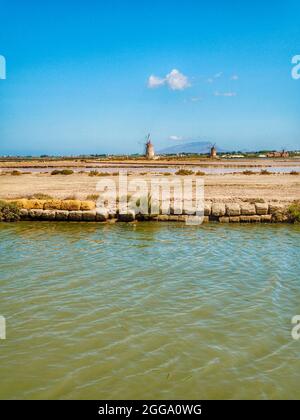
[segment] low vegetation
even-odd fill
[[[264,169],[260,171],[260,174],[263,175],[269,175],[273,174],[269,171],[265,169]]]
[[[296,171],[294,171],[294,170],[290,172],[290,175],[299,175],[300,173]]]
[[[15,204],[13,203],[9,203],[2,201],[0,201],[0,222],[4,221],[5,222],[12,222],[20,220],[20,211],[19,207]]]
[[[194,173],[194,171],[187,169],[180,169],[174,174],[179,175],[193,175]]]
[[[88,175],[92,177],[93,176],[98,176],[99,172],[96,170],[91,170]]]
[[[196,174],[196,176],[205,176],[205,172],[201,171],[197,171]]]
[[[288,207],[287,212],[289,220],[294,223],[297,222],[299,223],[300,221],[300,201],[296,201],[298,202],[295,202]]]
[[[19,176],[23,174],[21,172],[17,170],[13,170],[11,173],[12,176]]]
[[[253,175],[256,173],[254,171],[250,170],[244,170],[242,173],[245,175]]]
[[[53,170],[51,173],[51,175],[71,175],[75,172],[72,170],[68,169],[65,169],[61,170]]]

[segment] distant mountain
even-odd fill
[[[203,142],[198,142],[184,143],[171,146],[158,151],[158,154],[170,154],[191,153],[195,153],[204,154],[209,153],[211,148],[213,144],[211,142],[201,141]],[[217,150],[217,152],[225,152],[225,150],[221,149],[216,146]]]

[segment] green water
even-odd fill
[[[198,227],[181,224],[148,223],[107,225],[76,223],[21,222],[17,224],[0,224],[0,314],[7,318],[7,340],[0,340],[0,398],[85,398],[89,399],[170,398],[300,398],[300,342],[291,338],[291,317],[300,313],[300,225],[249,225],[239,226],[211,224]]]

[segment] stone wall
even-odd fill
[[[94,201],[67,200],[35,200],[23,199],[12,201],[20,207],[20,214],[22,219],[29,220],[83,221],[104,222],[108,221],[112,222],[116,221],[131,222],[136,220],[141,221],[153,220],[154,221],[169,221],[184,222],[188,216],[184,215],[146,215],[136,214],[131,210],[126,214],[120,214],[112,212],[98,212]],[[216,221],[223,223],[231,223],[286,222],[288,219],[286,215],[286,211],[288,204],[259,202],[255,203],[245,202],[235,202],[231,203],[215,202],[205,202],[204,215],[205,213],[204,222]]]

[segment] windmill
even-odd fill
[[[210,157],[212,158],[216,158],[217,156],[216,143],[214,143],[211,148],[210,153]]]
[[[145,149],[145,157],[148,159],[154,159],[155,154],[154,149],[154,147],[151,141],[150,134],[150,133],[146,136]]]

